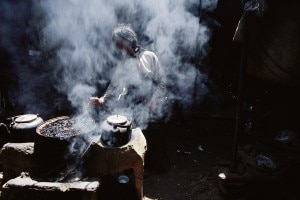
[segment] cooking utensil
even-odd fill
[[[121,115],[110,115],[112,116],[108,116],[106,120],[101,124],[101,131],[102,129],[101,137],[101,141],[105,146],[112,147],[118,147],[127,144],[130,139],[132,128],[131,123],[131,119],[128,117]]]

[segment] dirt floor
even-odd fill
[[[233,196],[224,195],[219,186],[218,177],[220,167],[232,160],[232,146],[235,121],[233,115],[230,117],[207,117],[191,116],[187,119],[176,120],[169,122],[165,128],[164,133],[159,134],[166,134],[166,148],[169,165],[166,171],[160,173],[146,170],[146,175],[144,181],[144,194],[146,198],[162,200],[255,200],[261,199],[284,200],[295,200],[300,198],[300,176],[298,172],[300,163],[299,156],[300,139],[294,147],[298,147],[290,151],[289,145],[286,152],[283,148],[277,149],[285,161],[277,163],[279,167],[277,172],[265,173],[267,171],[257,171],[252,182],[248,182],[242,190],[232,191],[237,193]],[[274,150],[274,146],[269,149]]]
[[[168,168],[166,172],[146,172],[144,183],[144,194],[148,199],[171,200],[195,200],[199,199],[204,200],[215,200],[224,199],[219,190],[217,178],[218,172],[217,164],[220,162],[231,160],[231,152],[232,138],[234,127],[234,120],[222,118],[196,118],[191,121],[187,119],[178,121],[174,121],[168,124],[165,131],[166,137],[167,154],[169,162]]]

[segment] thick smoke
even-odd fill
[[[97,95],[101,97],[116,68],[124,68],[125,63],[118,62],[114,55],[116,51],[111,41],[111,32],[118,23],[130,23],[137,32],[142,46],[155,52],[168,78],[168,98],[187,108],[195,102],[199,102],[208,91],[206,84],[207,78],[203,73],[190,62],[193,57],[200,61],[207,55],[207,44],[211,35],[211,31],[207,25],[199,23],[198,12],[202,10],[211,11],[216,7],[216,0],[193,1],[177,0],[166,0],[155,3],[150,0],[141,1],[135,0],[120,1],[112,0],[89,0],[85,1],[73,0],[66,1],[56,0],[40,1],[39,7],[44,11],[46,24],[43,30],[44,37],[51,48],[56,48],[58,60],[57,70],[63,73],[62,79],[58,89],[67,95],[74,108],[77,108],[79,113],[84,111],[85,106],[90,96]],[[132,79],[136,71],[126,69],[126,74],[120,76],[120,80]],[[147,113],[143,110],[133,106],[125,111],[131,113]],[[111,114],[119,110],[110,110]],[[141,114],[138,118],[143,118],[145,114]]]
[[[54,110],[60,110],[64,108],[63,103],[64,96],[57,96],[54,101],[53,97],[58,95],[54,86],[56,82],[54,78],[53,69],[55,67],[46,62],[47,56],[43,54],[42,50],[48,50],[43,48],[43,36],[39,31],[44,26],[43,21],[38,19],[45,14],[34,8],[36,1],[20,1],[0,0],[0,55],[1,59],[0,74],[1,92],[5,91],[9,108],[9,115],[15,115],[29,113],[37,113],[45,117],[54,116]]]
[[[88,101],[91,96],[102,96],[114,75],[120,88],[127,84],[139,81],[133,66],[137,64],[131,59],[124,61],[120,59],[111,39],[112,30],[120,23],[129,23],[137,33],[141,47],[155,52],[167,77],[167,94],[169,101],[174,102],[184,110],[190,109],[195,103],[199,103],[208,92],[207,76],[201,69],[201,64],[209,52],[209,40],[211,36],[211,28],[207,25],[206,20],[202,13],[214,11],[218,0],[161,0],[156,2],[152,0],[58,0],[4,1],[0,2],[1,20],[1,50],[5,49],[10,56],[12,81],[10,89],[10,101],[12,105],[21,106],[23,111],[43,114],[48,117],[53,117],[53,110],[65,109],[64,98],[67,98],[77,116],[76,128],[86,133],[95,133],[98,128],[86,118],[88,111]],[[127,102],[118,105],[118,101],[106,109],[106,113],[101,113],[102,117],[111,114],[125,114],[134,117],[136,126],[147,128],[149,113],[145,106],[138,106],[129,101],[134,97],[126,96]],[[82,156],[88,147],[80,145],[75,142],[70,148],[70,153]],[[161,111],[166,115],[170,116],[172,109],[161,106]],[[141,92],[147,91],[147,83],[140,82],[142,88]],[[90,134],[85,134],[87,142],[93,139]],[[124,100],[121,94],[117,95]]]
[[[11,103],[29,105],[24,108],[24,112],[51,113],[51,109],[57,109],[64,106],[61,101],[64,97],[52,99],[53,105],[42,103],[52,96],[53,88],[60,94],[65,95],[77,114],[86,113],[89,97],[103,95],[114,73],[126,65],[118,59],[116,50],[111,40],[111,34],[114,27],[120,23],[129,23],[137,33],[142,47],[155,52],[167,77],[168,98],[184,109],[189,109],[194,104],[200,102],[208,91],[206,74],[201,71],[201,61],[206,57],[209,50],[208,42],[211,36],[211,29],[205,22],[205,18],[199,19],[203,12],[210,12],[214,10],[217,4],[217,0],[163,0],[156,2],[149,0],[126,0],[122,1],[114,0],[44,0],[40,1],[30,1],[30,7],[25,3],[3,3],[3,14],[8,23],[0,29],[7,39],[1,40],[8,43],[3,45],[11,47],[10,53],[22,58],[20,54],[28,56],[28,49],[33,50],[30,58],[39,57],[39,50],[43,55],[46,61],[45,66],[30,67],[24,64],[28,60],[16,59],[19,63],[14,63],[15,68],[14,72],[19,80],[11,93]],[[11,39],[6,35],[14,31],[14,26],[19,26],[18,22],[11,24],[10,19],[30,18],[29,23],[21,24],[27,32],[26,34],[33,38],[31,44],[36,44],[21,52],[17,52],[12,48],[17,45],[9,43]],[[140,113],[134,116],[140,120],[136,123],[144,129],[147,125],[147,111],[143,108],[136,107],[132,105],[123,110],[113,109],[109,110],[108,114],[113,114],[119,112],[125,112],[130,115]],[[122,77],[123,81],[131,80],[135,71],[130,67]],[[35,33],[28,33],[28,26],[35,27]],[[12,12],[20,7],[21,12]],[[23,15],[27,16],[11,17],[15,15]]]

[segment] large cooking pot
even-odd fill
[[[39,167],[36,172],[39,176],[48,179],[52,179],[58,181],[64,179],[76,166],[77,162],[79,162],[81,158],[81,154],[88,148],[88,142],[85,138],[83,133],[79,131],[74,127],[75,119],[67,116],[61,116],[51,119],[50,119],[39,125],[36,129],[36,135],[34,149],[34,154]]]
[[[11,141],[14,142],[33,142],[35,137],[35,128],[43,122],[43,119],[37,114],[23,114],[25,115],[21,115],[9,118],[10,121],[11,119],[11,123],[9,123],[9,127],[11,134]]]
[[[103,145],[110,147],[119,147],[124,145],[127,144],[130,139],[131,135],[132,128],[131,123],[131,119],[128,117],[121,115],[110,115],[101,125],[101,141]]]

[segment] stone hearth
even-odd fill
[[[143,183],[144,157],[147,147],[145,138],[139,127],[132,130],[131,140],[126,145],[119,147],[106,147],[101,144],[100,140],[93,141],[87,153],[83,158],[85,171],[88,176],[73,182],[52,182],[48,180],[44,180],[36,179],[31,176],[39,167],[34,154],[34,143],[8,143],[4,145],[0,152],[0,162],[3,167],[3,182],[1,199],[6,200],[20,199],[23,195],[22,199],[48,199],[61,198],[77,200],[94,200],[99,199],[99,194],[101,190],[102,177],[115,174],[120,174],[127,170],[133,171],[134,186],[136,194],[139,200],[143,198]]]

